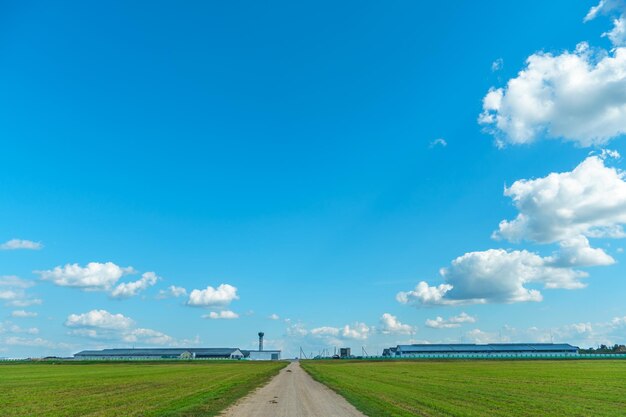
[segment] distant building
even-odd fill
[[[340,358],[349,358],[351,355],[351,350],[348,346],[347,348],[340,348],[340,355],[339,353]]]
[[[126,360],[175,359],[240,359],[244,358],[244,354],[237,348],[142,348],[140,349],[117,349],[87,350],[79,352],[74,355],[74,359],[89,360]]]
[[[251,360],[280,360],[281,350],[242,350],[243,355],[244,353],[244,358]]]
[[[383,356],[400,358],[409,357],[425,358],[438,357],[525,357],[576,356],[580,348],[567,344],[537,343],[533,344],[513,343],[499,343],[497,344],[423,344],[399,345],[394,348],[384,349]]]
[[[259,332],[259,350],[241,350],[237,348],[152,348],[87,350],[79,352],[74,355],[74,359],[83,360],[146,360],[169,359],[229,359],[268,360],[280,360],[281,350],[263,350],[263,332]]]

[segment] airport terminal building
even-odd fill
[[[495,358],[500,357],[504,358],[527,357],[566,357],[579,355],[579,348],[568,344],[538,343],[527,344],[523,343],[495,343],[493,344],[422,344],[400,345],[384,350],[383,356],[397,358],[477,358],[486,357]]]

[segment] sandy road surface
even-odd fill
[[[226,417],[311,417],[315,416],[324,417],[366,417],[343,398],[322,384],[313,380],[300,366],[298,362],[292,362],[266,385],[243,399],[220,415]]]

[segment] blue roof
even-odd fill
[[[402,345],[397,345],[397,351],[407,353],[504,353],[509,352],[513,353],[526,352],[574,352],[578,351],[578,347],[567,344],[536,343],[532,344],[516,343],[498,343],[496,344],[424,344]]]
[[[100,356],[104,357],[109,356],[129,356],[127,357],[153,356],[157,357],[164,356],[179,356],[184,353],[188,352],[197,356],[229,356],[238,349],[236,348],[138,348],[136,349],[114,349],[92,350],[87,350],[76,353],[74,356],[84,356],[95,357]]]

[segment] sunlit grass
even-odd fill
[[[283,362],[265,362],[196,361],[190,362],[157,363],[155,362],[62,364],[0,364],[0,413],[3,417],[16,416],[168,416],[207,416],[214,415],[276,374],[287,363]]]
[[[586,361],[536,361],[389,361],[381,362],[359,361],[303,361],[302,366],[318,380],[328,385],[369,416],[613,416],[626,416],[626,361],[618,360]]]

